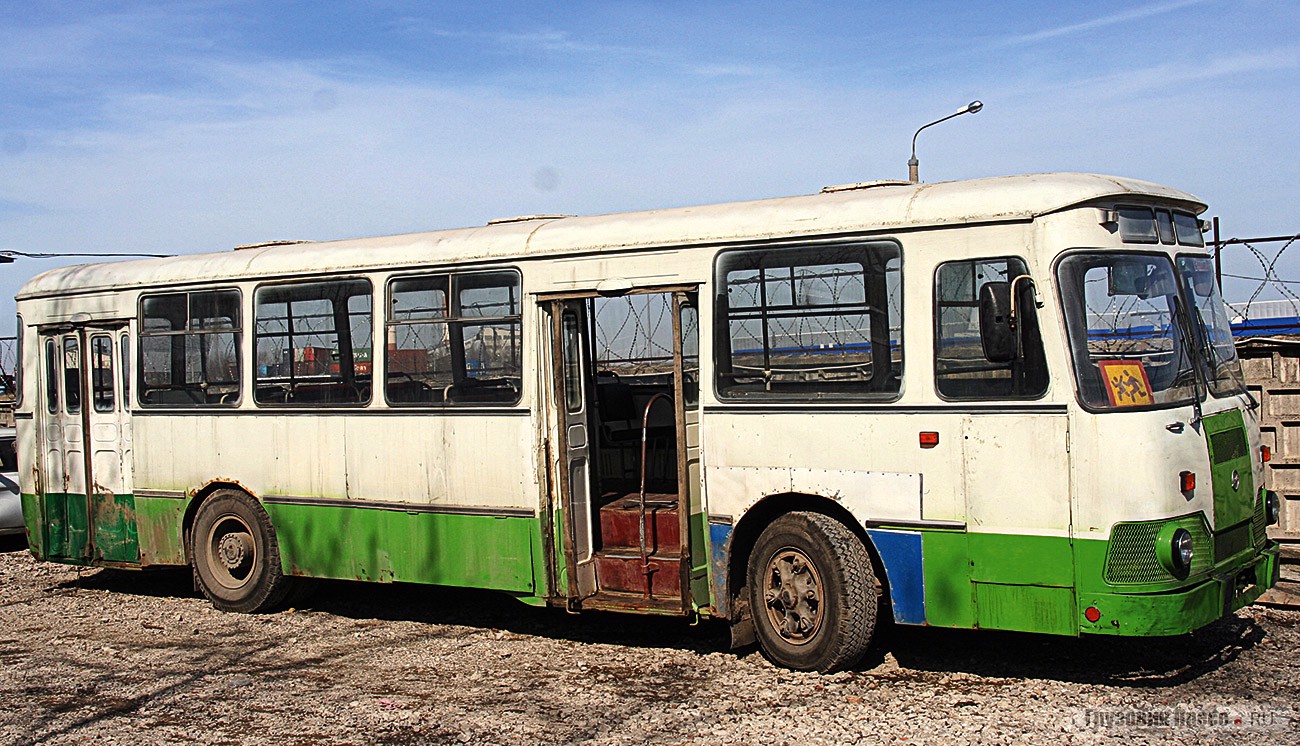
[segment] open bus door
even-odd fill
[[[139,561],[137,525],[135,520],[132,477],[132,440],[129,410],[129,323],[124,321],[41,329],[44,406],[41,434],[45,478],[40,486],[45,550],[49,557],[93,562],[134,564]]]
[[[697,323],[693,291],[672,288],[607,297],[592,293],[545,300],[543,309],[549,314],[551,390],[550,406],[552,482],[545,522],[552,544],[550,575],[554,597],[564,600],[569,608],[636,609],[683,615],[692,609],[692,580],[706,569],[693,567],[692,558],[707,558],[704,547],[691,545],[690,518],[699,511],[698,419],[693,377],[688,383],[687,355],[695,366]],[[651,342],[641,333],[642,344],[650,344],[657,352],[638,358],[606,348],[619,345],[620,335],[607,328],[628,328],[614,320],[621,314],[652,314],[663,323]]]

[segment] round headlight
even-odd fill
[[[1267,491],[1265,497],[1265,509],[1266,525],[1272,525],[1277,524],[1280,519],[1280,500],[1278,494],[1273,491]]]
[[[1181,573],[1185,573],[1190,569],[1194,553],[1192,535],[1185,529],[1179,528],[1174,533],[1172,538],[1173,562],[1177,570]]]
[[[1155,549],[1159,562],[1169,573],[1181,579],[1187,577],[1191,568],[1194,553],[1193,538],[1188,530],[1171,523],[1164,526],[1157,535]]]

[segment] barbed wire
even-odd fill
[[[0,250],[0,256],[42,259],[47,258],[165,258],[177,256],[173,254],[151,253],[123,253],[101,252],[30,252],[14,250]]]
[[[1283,255],[1300,237],[1299,233],[1285,242],[1270,259],[1257,247],[1245,240],[1240,240],[1242,246],[1246,248],[1259,263],[1263,273],[1263,278],[1249,278],[1259,283],[1248,299],[1244,304],[1234,304],[1234,308],[1241,316],[1243,320],[1250,320],[1254,304],[1265,289],[1271,286],[1277,290],[1290,305],[1294,315],[1300,316],[1300,296],[1289,287],[1296,283],[1284,280],[1276,274],[1276,266]],[[1240,239],[1234,238],[1229,242],[1236,242]]]

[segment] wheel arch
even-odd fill
[[[197,515],[201,506],[216,492],[224,490],[231,490],[241,492],[260,504],[261,500],[251,491],[234,479],[216,479],[209,482],[194,492],[184,513],[181,528],[184,551],[184,558],[187,563],[192,562],[191,532]]]
[[[750,556],[763,530],[777,518],[787,513],[799,511],[819,513],[834,519],[846,526],[862,543],[866,549],[880,587],[878,591],[882,601],[878,613],[887,613],[893,619],[888,577],[879,552],[861,522],[839,502],[821,495],[795,492],[786,492],[767,496],[759,501],[744,514],[733,529],[728,547],[725,594],[726,616],[734,623],[745,621],[739,617],[747,581],[747,569]]]

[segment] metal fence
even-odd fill
[[[1290,248],[1300,242],[1300,235],[1225,239],[1219,238],[1219,225],[1216,217],[1214,224],[1215,235],[1209,246],[1214,252],[1221,286],[1223,277],[1257,283],[1245,301],[1228,302],[1234,316],[1232,320],[1234,333],[1238,336],[1285,333],[1300,333],[1300,278],[1287,279],[1279,274],[1278,267]],[[1226,247],[1236,251],[1237,246],[1259,265],[1258,272],[1247,274],[1223,271],[1223,253]],[[1271,289],[1281,298],[1261,301],[1261,296]],[[1262,246],[1270,247],[1267,251]]]
[[[0,401],[12,397],[14,375],[17,363],[17,337],[0,337]]]

